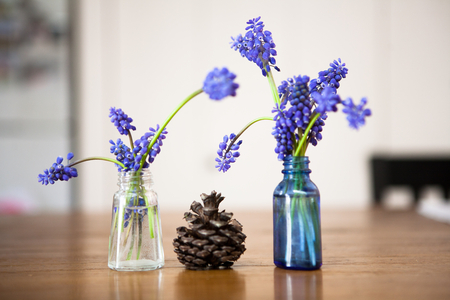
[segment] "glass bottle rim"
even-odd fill
[[[153,178],[151,171],[148,168],[142,169],[139,175],[137,171],[126,171],[122,170],[118,172],[118,178],[119,184],[122,183],[128,183],[131,181],[140,180],[144,183],[148,182],[152,182],[152,178]]]

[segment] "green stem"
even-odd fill
[[[152,206],[153,207],[148,206],[148,210],[147,211],[148,215],[149,229],[150,237],[152,240],[155,236],[154,229],[154,221],[153,210],[157,211],[156,210],[156,205]]]
[[[112,227],[112,231],[114,231],[110,234],[109,243],[109,252],[110,254],[109,259],[111,260],[113,252],[111,246],[112,248],[112,242],[115,236],[119,233],[118,230],[119,230],[117,222],[118,218],[119,210],[118,212],[119,207],[117,207],[114,216],[114,221]]]
[[[139,260],[140,255],[141,251],[142,241],[142,222],[139,221],[139,217],[137,215],[138,225],[138,250],[136,260]]]
[[[135,228],[134,224],[131,224],[130,225],[130,229],[132,226],[132,231],[133,231],[131,235],[130,249],[129,250],[126,260],[131,260],[132,255],[134,247],[135,233]],[[133,222],[134,223],[134,220],[132,220]]]
[[[129,226],[126,233],[125,238],[123,242],[123,247],[125,247],[133,225],[134,219],[134,214],[131,214],[130,219],[128,224]]]
[[[305,156],[306,149],[307,147],[305,143],[309,132],[313,126],[316,121],[321,115],[322,114],[318,113],[317,114],[313,116],[308,125],[308,126],[304,132],[302,137],[300,141],[297,146],[294,156]]]
[[[258,121],[268,120],[272,121],[274,119],[271,117],[261,117],[254,120],[249,123],[243,128],[240,131],[235,137],[234,139],[230,141],[230,143],[225,152],[226,154],[230,149],[231,147],[239,138],[249,127],[255,123],[260,122]]]
[[[314,227],[311,231],[311,227],[309,225],[311,222],[311,218],[313,218],[313,216],[311,216],[311,212],[308,208],[309,203],[308,203],[310,199],[306,197],[306,198],[301,197],[300,199],[297,199],[300,210],[298,213],[300,214],[299,218],[300,218],[303,224],[306,237],[306,242],[309,254],[310,259],[314,266],[315,266],[316,257],[315,256],[315,249],[314,242],[316,238],[315,237],[315,231],[314,233],[315,228]]]
[[[67,167],[71,167],[76,165],[87,161],[98,160],[106,161],[115,163],[115,164],[119,165],[123,168],[125,168],[124,164],[116,160],[104,157],[88,157],[90,158],[83,159],[75,162],[68,165],[67,166]]]
[[[272,94],[272,95],[274,99],[275,104],[279,104],[281,103],[278,92],[273,76],[272,72],[270,71],[271,72],[267,72],[267,76],[266,76],[268,79]]]
[[[154,237],[153,219],[153,216],[151,212],[150,211],[150,205],[147,196],[146,197],[144,192],[144,197],[145,203],[147,210],[148,219],[149,225],[149,230],[150,238],[153,239]]]
[[[133,139],[130,131],[128,134],[130,145],[130,149],[133,150],[134,148],[134,144]],[[135,156],[135,154],[133,151],[133,155]]]
[[[191,94],[179,104],[177,108],[173,111],[155,134],[147,148],[147,152],[145,154],[142,158],[138,174],[142,169],[145,161],[153,146],[159,137],[166,127],[167,125],[180,109],[192,99],[196,96],[203,92],[203,91],[204,90],[200,89]]]

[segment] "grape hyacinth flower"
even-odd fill
[[[115,107],[111,107],[109,116],[111,119],[111,121],[118,130],[121,135],[128,135],[130,132],[130,130],[136,130],[136,126],[130,125],[133,120],[132,118],[128,117],[128,115],[123,112],[122,109],[116,109]]]
[[[290,113],[285,110],[286,106],[282,104],[283,105],[278,106],[278,103],[275,108],[271,112],[276,114],[273,119],[275,123],[272,134],[275,138],[277,142],[274,152],[278,154],[278,159],[281,160],[287,155],[292,152],[294,144],[295,132],[296,127],[292,121],[290,117],[292,117]]]
[[[289,103],[291,107],[287,110],[287,116],[293,124],[289,126],[294,126],[305,130],[308,124],[313,108],[312,103],[310,100],[309,95],[310,95],[308,86],[309,78],[308,76],[303,76],[299,75],[292,78],[288,78],[286,81],[282,81],[282,84],[278,87],[278,91],[281,99],[284,99],[283,103],[286,105]],[[295,131],[295,128],[292,128],[291,132]]]
[[[316,91],[321,92],[326,86],[330,86],[335,89],[339,89],[341,79],[346,77],[348,70],[342,62],[340,58],[337,59],[339,60],[335,60],[330,64],[330,68],[326,70],[319,72],[319,77],[315,79],[311,80],[310,87],[311,92]]]
[[[226,68],[219,69],[214,67],[214,70],[209,73],[204,81],[203,90],[206,94],[208,94],[211,99],[216,100],[220,100],[228,96],[236,96],[236,89],[240,86],[234,82],[236,75],[232,73]]]
[[[225,172],[231,167],[230,164],[235,162],[240,153],[237,151],[242,143],[242,139],[236,143],[235,142],[236,136],[233,132],[229,137],[225,135],[222,142],[219,144],[219,148],[217,152],[219,157],[215,159],[217,163],[216,167],[220,173],[220,171]],[[230,145],[227,144],[230,140]]]
[[[273,57],[277,55],[276,46],[273,40],[271,31],[264,30],[264,25],[262,21],[260,21],[261,17],[251,19],[247,22],[248,26],[244,29],[247,31],[243,37],[240,33],[236,38],[232,37],[231,46],[235,51],[239,51],[242,57],[246,57],[250,61],[254,62],[262,71],[263,76],[267,76],[271,66],[278,71],[281,70],[275,65],[277,60]]]
[[[57,181],[67,181],[72,178],[78,176],[77,170],[73,167],[67,166],[62,165],[63,157],[59,156],[53,164],[49,169],[45,169],[43,174],[38,174],[38,182],[41,182],[42,185],[54,184]],[[67,157],[68,163],[74,157],[73,153],[69,153]]]
[[[360,104],[356,105],[354,104],[352,98],[348,98],[342,102],[344,106],[343,111],[347,116],[347,120],[349,121],[349,125],[351,128],[358,129],[365,124],[365,119],[366,117],[371,115],[371,110],[367,108],[364,108],[367,102],[367,98],[362,98]]]
[[[125,145],[123,141],[119,138],[119,140],[118,138],[115,144],[113,140],[108,141],[113,145],[110,148],[110,152],[116,155],[116,160],[124,164],[125,168],[117,164],[116,163],[116,167],[118,167],[118,171],[126,170],[127,171],[134,167],[134,158],[133,154],[128,146]]]
[[[149,129],[150,131],[145,133],[142,137],[134,142],[135,147],[133,149],[133,153],[135,154],[134,161],[134,169],[137,171],[139,168],[142,160],[145,156],[148,151],[148,147],[159,130],[160,127],[158,123],[156,129],[150,127]],[[152,148],[148,154],[148,163],[144,161],[144,168],[149,166],[149,163],[153,163],[156,156],[160,153],[161,149],[160,147],[163,145],[163,141],[166,137],[165,134],[168,134],[167,130],[164,129],[161,133],[156,139],[152,147]]]
[[[335,89],[329,86],[327,86],[323,89],[322,93],[317,92],[313,92],[311,95],[313,99],[317,105],[316,112],[323,114],[327,112],[335,112],[338,110],[337,106],[341,101],[339,95],[336,94]]]

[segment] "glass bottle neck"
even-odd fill
[[[139,173],[132,171],[127,171],[129,172],[122,171],[118,173],[118,186],[123,190],[127,190],[131,187],[136,187],[148,189],[152,188],[153,184],[153,178],[151,173],[149,169],[144,169]]]
[[[290,178],[295,175],[300,175],[309,178],[309,173],[310,175],[311,171],[309,168],[309,157],[307,156],[288,156],[283,159],[284,170],[283,168],[282,173],[284,174],[284,178]]]

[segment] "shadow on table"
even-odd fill
[[[274,299],[284,299],[288,300],[295,299],[295,300],[302,299],[322,299],[323,290],[322,277],[322,270],[312,271],[301,271],[287,270],[279,268],[274,268]]]

